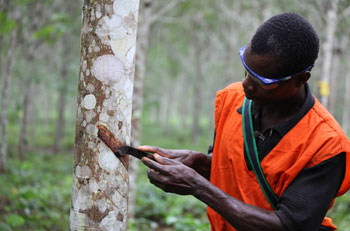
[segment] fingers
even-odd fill
[[[157,163],[157,162],[145,157],[144,157],[141,159],[144,164],[151,169],[152,169],[163,174],[166,174],[167,172],[165,166],[159,163]]]
[[[156,154],[153,156],[155,160],[159,163],[163,165],[176,165],[180,163],[172,159],[167,158],[157,154]]]
[[[139,149],[141,151],[153,153],[156,153],[162,156],[169,157],[169,154],[165,153],[167,152],[166,149],[158,148],[160,147],[155,146],[143,145],[145,146],[140,146],[136,149]]]

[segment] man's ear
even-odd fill
[[[308,81],[311,76],[311,75],[310,71],[307,71],[301,74],[300,75],[300,76],[296,78],[296,86],[299,87],[303,85]]]

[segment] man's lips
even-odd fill
[[[244,89],[245,95],[248,99],[253,99],[254,98],[253,95],[254,95],[253,92],[252,92],[245,90]]]

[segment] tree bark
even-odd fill
[[[17,31],[15,28],[11,33],[10,39],[10,43],[9,47],[7,51],[7,60],[4,72],[3,81],[2,79],[1,98],[1,112],[0,116],[1,128],[1,134],[0,141],[1,139],[0,156],[0,173],[5,172],[6,163],[7,149],[7,132],[8,120],[7,116],[8,110],[8,100],[10,80],[13,66],[14,56],[15,46],[16,48]]]
[[[18,153],[19,159],[20,161],[24,161],[24,154],[27,148],[28,141],[27,140],[27,130],[29,118],[29,110],[31,103],[30,97],[31,93],[31,81],[28,77],[25,82],[26,87],[25,87],[23,95],[22,106],[22,116],[20,132],[19,139]]]
[[[350,120],[350,81],[350,68],[348,65],[347,72],[345,73],[346,79],[346,83],[344,97],[343,113],[342,120],[342,127],[346,134],[349,136]]]
[[[131,144],[132,146],[136,147],[140,145],[141,135],[141,119],[143,107],[143,96],[144,82],[146,71],[147,59],[150,37],[151,26],[161,17],[168,12],[182,0],[175,0],[168,3],[160,9],[156,6],[160,5],[161,1],[153,0],[141,0],[140,5],[139,24],[138,26],[136,64],[134,83],[134,90],[132,107],[132,121]],[[130,163],[129,176],[130,185],[129,192],[129,218],[134,217],[135,198],[136,188],[135,189],[138,170],[138,163],[140,162],[135,159],[131,159]]]
[[[202,105],[201,90],[202,83],[203,79],[203,67],[201,61],[201,50],[199,38],[197,38],[196,40],[195,38],[196,43],[194,45],[195,53],[194,57],[195,65],[195,78],[192,79],[193,87],[193,107],[192,122],[191,139],[192,143],[197,144],[200,133],[200,126],[199,122]]]
[[[61,84],[59,88],[58,110],[58,118],[56,124],[56,130],[55,134],[54,145],[53,154],[56,154],[60,152],[62,147],[62,140],[64,135],[65,123],[65,116],[64,116],[66,105],[66,97],[68,85],[67,77],[68,73],[68,68],[70,60],[67,58],[62,59],[61,73],[60,77],[61,81]],[[69,53],[70,48],[68,44],[67,45],[67,41],[70,41],[70,36],[71,35],[67,34],[62,45],[63,46],[62,53],[62,57]]]
[[[8,6],[10,1],[0,1],[0,12],[7,13],[8,11]],[[3,41],[4,35],[0,35],[0,66],[1,64],[1,60],[2,56],[1,54],[3,47],[2,42],[3,44]],[[1,80],[1,76],[0,78]]]
[[[141,0],[140,5],[139,18],[137,40],[137,45],[136,62],[134,82],[133,98],[132,107],[132,119],[131,140],[131,144],[133,147],[137,147],[140,145],[141,129],[141,118],[143,106],[143,96],[144,82],[146,70],[148,49],[149,45],[150,33],[150,28],[151,24],[150,19],[152,15],[152,8],[153,1]],[[137,159],[133,158],[130,160],[129,177],[129,186],[128,217],[133,218],[135,213],[136,193],[136,185],[139,163]]]
[[[78,91],[78,102],[76,130],[72,199],[72,203],[70,215],[70,230],[126,230],[128,186],[128,173],[126,168],[106,145],[97,139],[97,125],[104,124],[122,144],[130,144],[131,115],[133,80],[135,61],[136,35],[139,0],[118,1],[114,0],[107,1],[101,0],[85,0],[83,4],[83,17],[81,39],[81,60]]]
[[[19,160],[22,161],[24,160],[24,154],[26,150],[28,142],[27,139],[27,130],[29,119],[29,110],[32,104],[31,95],[31,89],[32,79],[30,75],[33,74],[33,71],[30,71],[28,76],[25,77],[25,86],[23,94],[22,105],[22,117],[20,131],[18,146],[18,152]],[[28,62],[32,62],[35,57],[35,49],[34,44],[30,44],[28,47],[26,58]]]
[[[327,107],[332,114],[335,115],[336,113],[336,109],[337,89],[337,81],[339,72],[340,60],[341,52],[341,48],[336,46],[333,52],[333,64],[331,69],[330,78],[330,93]]]
[[[328,106],[329,94],[330,94],[329,89],[329,84],[331,76],[331,68],[333,51],[335,32],[336,32],[337,20],[337,14],[338,4],[339,0],[329,0],[328,3],[326,27],[326,37],[325,41],[323,45],[323,51],[324,57],[322,67],[322,72],[321,83],[320,87],[321,103],[326,107]]]

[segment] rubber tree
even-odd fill
[[[70,215],[70,230],[126,230],[128,186],[128,175],[127,168],[97,137],[97,125],[105,125],[121,143],[129,144],[130,138],[132,98],[136,43],[137,24],[139,0],[84,0],[83,7],[83,16],[81,38],[81,51],[80,70],[78,88],[78,100],[74,161],[72,199]]]
[[[322,75],[320,84],[320,88],[321,102],[325,107],[329,108],[329,86],[331,75],[331,68],[333,56],[333,51],[335,34],[337,25],[337,16],[338,4],[339,0],[329,0],[327,5],[326,28],[326,32],[325,39],[323,44],[323,53],[324,57],[322,65]]]
[[[15,54],[18,32],[18,27],[14,27],[10,33],[9,45],[7,49],[6,56],[7,58],[2,70],[0,70],[0,75],[2,75],[0,86],[1,94],[0,103],[1,107],[0,120],[0,172],[1,173],[5,172],[6,168],[7,148],[7,138],[8,116],[9,90],[10,82],[15,58]],[[13,11],[13,19],[16,20],[19,18],[20,14],[19,10],[16,7]]]
[[[132,108],[132,125],[131,144],[136,147],[140,145],[141,133],[141,120],[143,105],[143,93],[147,62],[147,58],[151,32],[151,27],[165,15],[173,10],[177,5],[184,0],[174,0],[169,2],[161,0],[140,0],[139,19],[137,41],[137,48],[136,63],[134,83],[134,90]],[[136,198],[136,184],[138,169],[138,159],[131,159],[130,164],[129,176],[130,180],[129,201],[129,218],[133,218]]]

